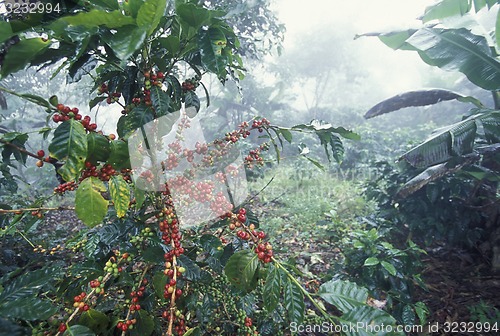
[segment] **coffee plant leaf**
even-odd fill
[[[163,91],[160,87],[156,86],[152,86],[150,92],[151,90],[151,100],[157,116],[160,117],[166,115],[169,111],[170,102],[170,98],[167,93]]]
[[[140,49],[145,40],[146,36],[146,32],[144,28],[131,25],[123,27],[114,34],[109,33],[103,35],[103,39],[112,50],[116,57],[122,61],[126,61],[127,60]]]
[[[402,336],[405,334],[395,332],[396,328],[396,321],[393,317],[383,310],[364,305],[351,310],[342,315],[340,319],[340,323],[345,326],[342,330],[346,329],[345,334],[349,336],[364,336],[387,335],[393,335]],[[393,326],[392,331],[394,332],[380,333],[380,330],[370,330],[370,328],[355,328],[355,331],[351,331],[350,325],[359,325],[368,326],[372,325],[379,326],[383,325],[388,326]]]
[[[0,315],[4,317],[20,319],[32,321],[35,320],[42,320],[47,319],[57,312],[58,308],[51,303],[50,301],[46,300],[42,300],[36,297],[25,297],[18,300],[12,301],[8,301],[1,304],[0,309]]]
[[[200,280],[201,274],[201,268],[194,262],[188,257],[185,255],[180,255],[178,259],[178,264],[186,269],[185,273],[183,275],[187,280],[192,281],[196,281]]]
[[[162,272],[157,272],[153,277],[153,287],[156,295],[159,300],[164,301],[164,294],[165,286],[170,280],[170,278]]]
[[[83,312],[79,319],[78,323],[83,326],[87,327],[97,334],[103,334],[106,332],[108,325],[110,321],[109,317],[103,313],[94,309],[90,309],[89,311]]]
[[[396,276],[397,272],[396,268],[391,263],[384,261],[382,261],[380,262],[384,269],[387,270],[388,273],[393,276]]]
[[[403,308],[403,310],[401,316],[402,321],[404,325],[414,325],[416,322],[416,316],[414,311],[411,305],[405,305]]]
[[[201,104],[199,98],[194,91],[189,91],[185,93],[184,100],[186,109],[190,107],[192,107],[195,109],[196,113],[199,112]],[[193,116],[189,115],[191,116],[189,117],[195,117]]]
[[[103,135],[96,132],[92,132],[87,135],[87,161],[92,162],[94,165],[98,161],[105,162],[109,157],[110,145],[108,139]]]
[[[17,301],[24,298],[36,295],[41,287],[53,280],[61,273],[57,270],[52,268],[46,268],[27,273],[8,281],[8,283],[4,283],[4,288],[0,295],[0,305],[8,301]]]
[[[304,308],[305,310],[304,296],[302,290],[295,282],[291,280],[287,277],[283,287],[284,297],[284,305],[287,311],[290,322],[294,322],[299,324],[303,321],[304,317]]]
[[[125,116],[120,117],[119,124],[118,122],[117,129],[118,135],[123,138],[127,138],[132,132],[146,124],[154,119],[154,113],[151,107],[148,107],[144,105],[140,105],[131,110],[132,111]]]
[[[75,203],[75,210],[78,217],[86,226],[93,227],[102,222],[107,213],[108,207],[108,200],[107,202],[100,193],[106,191],[106,188],[102,181],[94,177],[89,177],[81,182],[79,187],[76,192]]]
[[[70,326],[64,333],[63,336],[94,336],[97,335],[91,331],[88,327],[81,325],[72,325],[74,326]]]
[[[68,26],[82,26],[86,28],[92,28],[102,26],[113,29],[128,25],[135,25],[136,23],[132,17],[124,15],[118,10],[112,11],[108,11],[93,9],[87,12],[81,12],[75,15],[67,16],[59,19],[49,26],[57,33],[63,33]]]
[[[200,334],[200,331],[198,327],[194,327],[196,328],[189,329],[185,334],[184,332],[184,336],[196,336]]]
[[[154,330],[154,326],[155,327],[153,318],[144,310],[140,310],[137,315],[137,322],[133,329],[129,331],[131,336],[147,336],[152,334]]]
[[[50,156],[61,161],[65,161],[64,165],[58,169],[58,172],[66,182],[76,179],[80,174],[82,169],[83,169],[88,150],[87,134],[84,128],[80,122],[73,119],[62,122],[56,129],[53,138],[49,146]]]
[[[109,181],[109,187],[110,195],[114,205],[117,216],[120,218],[124,217],[127,212],[130,202],[130,189],[128,184],[120,174],[116,176],[112,176]]]
[[[124,168],[129,168],[130,164],[128,146],[126,142],[119,140],[115,140],[110,142],[110,155],[107,162],[112,165],[114,169],[118,170]]]
[[[368,289],[359,286],[353,282],[337,280],[332,280],[320,286],[318,293],[325,301],[337,307],[342,312],[346,313],[365,304],[368,297]]]
[[[146,0],[140,8],[138,12],[136,21],[138,26],[146,29],[149,36],[153,33],[159,24],[162,17],[164,16],[167,4],[167,0]]]
[[[281,277],[279,273],[279,269],[275,267],[271,267],[268,272],[263,290],[263,294],[264,306],[269,313],[273,312],[277,306],[280,300],[281,288],[281,280],[280,282]]]
[[[182,3],[177,6],[176,11],[178,15],[182,22],[187,24],[189,26],[196,29],[200,28],[203,24],[208,24],[211,18],[211,12],[204,8],[195,5],[191,3]]]
[[[227,63],[225,59],[222,55],[222,51],[226,44],[227,43],[226,38],[222,30],[216,27],[212,27],[200,34],[199,45],[201,48],[201,60],[204,67],[217,75],[220,80],[225,80],[227,73],[225,68]]]
[[[24,39],[15,44],[9,48],[9,52],[5,55],[0,72],[0,76],[4,78],[9,75],[22,69],[29,64],[32,59],[38,54],[49,47],[51,44],[50,40],[45,39],[41,38],[31,38],[29,39]]]
[[[229,281],[236,287],[244,291],[249,292],[257,287],[257,271],[259,264],[259,262],[257,254],[249,250],[242,250],[233,254],[229,259],[224,270]]]

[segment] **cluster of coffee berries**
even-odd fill
[[[90,309],[89,305],[84,302],[84,301],[86,297],[86,293],[84,292],[82,292],[82,293],[74,297],[74,300],[73,307],[77,308],[81,311],[87,311]]]
[[[98,294],[104,294],[104,287],[105,285],[103,276],[99,276],[97,279],[93,280],[91,280],[89,284],[92,289],[94,289],[95,293]]]
[[[61,184],[54,188],[54,192],[59,194],[63,194],[68,191],[73,191],[77,188],[77,184],[73,181],[69,181]]]
[[[199,86],[199,82],[201,78],[197,75],[195,77],[188,79],[185,80],[181,85],[182,90],[185,92],[189,91],[193,91]]]
[[[116,328],[122,331],[132,330],[137,321],[135,318],[133,319],[131,319],[123,321],[119,321],[116,326]]]
[[[238,335],[245,336],[258,335],[258,331],[257,331],[255,326],[254,326],[251,318],[247,316],[244,310],[239,310],[237,316],[237,323],[240,324],[240,328],[238,330]]]
[[[111,104],[119,101],[120,96],[121,98],[121,93],[119,92],[109,92],[109,87],[105,84],[107,83],[103,83],[98,87],[97,91],[99,95],[103,94],[107,94],[108,95],[106,99],[107,104]]]
[[[270,122],[265,118],[260,119],[262,120],[253,120],[252,125],[252,129],[256,129],[260,132],[263,132],[263,127],[265,127],[270,125]]]
[[[61,322],[58,328],[58,332],[60,333],[64,333],[67,329],[67,325],[63,322]]]
[[[164,243],[171,246],[172,248],[169,252],[165,253],[165,262],[172,262],[174,256],[178,257],[179,256],[184,253],[184,249],[181,245],[180,241],[182,237],[179,229],[178,222],[177,218],[172,208],[168,207],[165,207],[158,216],[158,218],[165,217],[164,219],[159,221],[159,229],[161,232],[161,238]]]
[[[56,107],[58,113],[54,114],[52,118],[53,121],[57,123],[60,122],[66,121],[70,119],[81,120],[83,115],[79,114],[79,110],[76,106],[72,108],[63,104],[57,104]]]
[[[110,177],[118,173],[116,171],[110,164],[106,164],[98,170],[96,166],[90,162],[86,161],[88,162],[85,162],[85,167],[86,169],[82,171],[82,176],[81,174],[80,181],[81,181],[87,178],[88,177],[97,177],[103,181],[109,181]]]
[[[144,72],[144,79],[145,77],[144,85],[145,89],[149,90],[152,86],[156,86],[161,87],[165,77],[163,73],[164,72],[159,71],[155,73],[154,71],[148,70]]]
[[[42,245],[39,245],[33,249],[33,252],[37,252],[45,254],[54,255],[59,251],[61,251],[65,248],[59,244],[58,245],[50,249],[43,248]]]
[[[114,258],[113,256],[109,261],[106,262],[104,269],[105,272],[118,276],[121,271],[122,271],[122,267],[118,266],[118,263],[111,261],[115,259]]]
[[[152,228],[147,227],[143,229],[142,229],[140,233],[138,235],[130,237],[130,243],[132,243],[136,248],[140,249],[141,245],[145,242],[149,240],[149,238],[153,237],[155,236],[155,232],[150,229]]]
[[[137,291],[133,291],[130,293],[131,299],[131,303],[129,307],[129,310],[133,312],[134,311],[138,311],[141,309],[141,305],[138,303],[140,298],[142,298],[144,295],[145,288],[144,285],[140,287],[139,287]]]
[[[252,168],[254,164],[261,166],[265,165],[264,164],[263,158],[261,156],[261,151],[268,150],[269,148],[269,144],[267,143],[263,143],[257,148],[249,151],[249,153],[245,158],[245,163],[250,170]]]
[[[42,212],[41,212],[37,210],[33,210],[35,211],[31,211],[31,215],[34,217],[36,217],[40,219],[44,217],[43,216]]]
[[[261,243],[259,243],[255,249],[255,252],[258,256],[259,260],[260,260],[265,263],[269,263],[270,262],[273,255],[272,245],[268,243],[267,244]]]
[[[73,246],[68,246],[69,249],[70,247],[72,252],[76,252],[83,248],[86,244],[88,241],[88,239],[86,238],[84,238],[75,243],[74,244]]]

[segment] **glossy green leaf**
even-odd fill
[[[115,140],[110,142],[110,150],[111,152],[107,162],[112,165],[115,170],[126,168],[130,168],[130,164],[128,146],[126,142],[119,140]]]
[[[353,282],[337,280],[332,280],[320,286],[318,293],[325,301],[337,307],[341,311],[345,313],[350,311],[365,304],[368,298],[368,292],[366,288],[359,286]]]
[[[411,305],[405,305],[403,308],[403,310],[401,316],[402,321],[404,325],[415,325],[416,323],[416,316]]]
[[[110,195],[112,200],[118,217],[120,218],[124,217],[128,209],[130,202],[130,190],[129,185],[120,174],[116,176],[112,176],[109,181],[109,187]]]
[[[224,34],[221,29],[212,27],[207,30],[208,31],[203,31],[200,35],[199,45],[201,49],[201,61],[205,68],[211,71],[217,75],[221,80],[225,79],[227,73],[225,69],[227,65],[227,60],[223,57],[222,52],[223,48],[226,46],[227,42],[226,38]]]
[[[378,265],[380,261],[379,262],[378,258],[374,257],[369,257],[371,258],[367,258],[364,263],[364,266],[371,266]]]
[[[0,43],[6,40],[12,36],[13,34],[12,28],[10,23],[5,21],[0,21]]]
[[[170,280],[170,278],[162,272],[157,272],[153,277],[153,287],[157,298],[163,301],[164,300],[164,296],[165,286]]]
[[[118,10],[119,8],[118,1],[116,0],[92,0],[92,4],[95,6],[100,7],[105,9],[114,10]]]
[[[169,110],[170,102],[170,98],[167,93],[163,91],[160,87],[156,86],[153,86],[150,91],[151,91],[151,100],[156,113],[157,117],[163,116],[167,114]]]
[[[236,287],[247,292],[249,292],[255,288],[257,284],[257,270],[259,262],[257,254],[249,250],[243,250],[237,252],[231,256],[226,265],[224,271],[229,281]]]
[[[420,323],[420,324],[424,325],[427,321],[427,317],[429,313],[429,311],[425,303],[421,302],[417,302],[414,306],[415,307],[415,311],[419,319]]]
[[[263,289],[263,296],[264,306],[268,313],[272,313],[277,306],[280,300],[281,286],[281,276],[278,268],[273,266],[269,269]]]
[[[58,171],[65,181],[75,180],[79,176],[81,171],[84,167],[85,160],[87,156],[88,147],[86,131],[80,122],[73,119],[70,119],[60,124],[55,130],[53,139],[49,146],[50,156],[61,161],[65,161],[64,165],[60,167]]]
[[[8,301],[17,301],[21,299],[36,295],[41,287],[58,277],[59,273],[58,271],[51,268],[46,269],[42,269],[29,272],[13,279],[3,284],[3,290],[0,294],[0,305]]]
[[[92,132],[87,135],[87,144],[88,150],[87,157],[87,161],[91,162],[95,164],[98,160],[104,162],[108,159],[110,152],[110,146],[108,138],[103,135],[96,132]]]
[[[0,316],[7,318],[12,318],[31,321],[36,320],[44,320],[49,318],[57,312],[58,308],[51,303],[50,301],[46,300],[42,300],[36,297],[32,298],[25,297],[14,301],[3,302],[0,306]]]
[[[408,39],[407,43],[414,47],[419,53],[423,60],[430,65],[437,66],[445,70],[457,70],[465,74],[470,81],[482,88],[488,90],[497,90],[500,86],[500,62],[491,56],[491,52],[487,42],[484,37],[472,34],[468,29],[452,29],[424,28],[419,30]]]
[[[170,35],[164,38],[159,38],[158,40],[161,46],[167,50],[171,56],[175,55],[179,52],[180,48],[180,41],[178,37],[173,35]]]
[[[192,3],[182,3],[176,7],[176,12],[180,19],[185,22],[190,26],[196,29],[200,28],[203,25],[208,23],[211,17],[210,11],[202,7],[196,5]]]
[[[149,315],[146,311],[141,309],[138,313],[136,318],[137,322],[136,324],[132,330],[128,330],[128,333],[133,336],[148,336],[152,334],[154,330],[155,326],[153,317]]]
[[[140,209],[146,199],[146,194],[144,190],[138,188],[134,188],[134,196],[136,201],[135,206],[136,209]]]
[[[117,130],[118,134],[121,138],[126,138],[133,132],[137,129],[146,124],[154,119],[154,113],[152,108],[144,105],[140,105],[135,107],[132,111],[125,116],[122,116],[117,126]]]
[[[140,8],[138,12],[136,21],[138,26],[143,28],[147,31],[148,35],[151,35],[157,27],[162,17],[164,16],[166,8],[167,0],[146,0]]]
[[[56,21],[53,25],[57,25],[61,23],[64,23],[75,26],[83,26],[87,28],[92,28],[101,26],[105,26],[108,28],[118,28],[127,25],[135,25],[135,20],[131,17],[123,15],[119,10],[111,11],[110,12],[102,10],[93,9],[88,12],[81,12],[75,15],[71,16],[66,16],[59,19],[60,23]]]
[[[200,279],[201,275],[201,269],[195,262],[185,255],[182,255],[178,257],[178,264],[186,269],[185,273],[183,275],[187,280],[192,281],[197,281]]]
[[[144,2],[144,0],[128,0],[123,3],[124,8],[126,12],[132,16],[133,18],[137,18],[137,17],[139,10],[143,4]]]
[[[346,330],[345,334],[349,336],[374,336],[383,335],[404,336],[404,333],[396,333],[396,321],[393,317],[383,310],[364,305],[346,312],[346,313],[340,317],[341,324],[345,326],[341,330]],[[380,326],[384,325],[387,331],[388,326],[392,326],[392,332],[390,333],[384,334],[375,328],[371,329],[366,327],[362,328],[352,328],[353,325],[374,326]]]
[[[146,36],[146,30],[142,27],[138,27],[131,25],[119,28],[116,33],[112,34],[111,33],[103,35],[103,39],[109,46],[113,51],[117,58],[124,62],[125,62],[141,48],[145,40]]]
[[[442,0],[436,4],[426,8],[422,21],[425,23],[429,21],[435,20],[439,20],[453,16],[459,15],[462,16],[469,12],[471,9],[472,2],[469,0]]]
[[[198,113],[200,109],[200,103],[201,105],[199,98],[194,91],[187,91],[184,96],[185,108],[187,109],[191,107]],[[193,117],[195,116],[189,115],[189,117]]]
[[[292,322],[299,324],[303,321],[304,317],[305,304],[304,301],[304,295],[300,287],[296,283],[292,281],[288,278],[285,279],[288,280],[284,282],[283,291],[283,302],[288,314],[288,319]]]
[[[101,334],[105,333],[107,329],[110,322],[109,317],[105,314],[101,312],[94,309],[90,309],[89,311],[83,312],[78,321],[78,324],[87,327],[96,334]]]
[[[4,57],[2,65],[1,64],[0,74],[3,78],[22,69],[29,64],[32,59],[38,54],[49,47],[51,44],[50,40],[46,40],[41,38],[32,38],[28,39],[24,39],[10,47]]]
[[[397,272],[396,268],[390,263],[385,261],[381,261],[380,263],[389,274],[393,276],[396,276]]]
[[[108,201],[106,201],[100,193],[107,190],[102,181],[94,177],[89,177],[81,182],[76,192],[75,203],[75,211],[79,219],[83,221],[85,225],[92,227],[102,222],[108,211]]]

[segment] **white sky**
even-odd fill
[[[307,1],[299,0],[275,0],[274,6],[279,19],[286,25],[287,32],[285,38],[285,53],[292,47],[301,34],[317,30],[319,34],[329,34],[329,32],[346,36],[347,47],[356,59],[361,59],[360,66],[364,68],[369,75],[372,84],[377,83],[373,89],[380,92],[373,97],[374,102],[397,93],[422,87],[422,69],[428,69],[433,70],[422,62],[416,53],[405,51],[394,51],[386,46],[375,37],[365,37],[353,41],[353,35],[370,32],[383,32],[421,26],[420,21],[416,19],[423,14],[426,7],[435,3],[435,0],[311,0]]]

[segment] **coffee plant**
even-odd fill
[[[94,96],[85,107],[61,103],[57,96],[44,97],[0,87],[4,93],[17,96],[45,109],[46,126],[37,131],[51,141],[48,147],[33,152],[28,149],[29,133],[7,132],[0,137],[2,150],[1,185],[14,194],[18,188],[12,161],[45,169],[51,167],[59,184],[50,195],[41,196],[32,202],[1,204],[0,215],[2,244],[16,251],[16,244],[32,244],[35,263],[20,259],[22,267],[2,274],[0,292],[1,333],[12,335],[255,335],[283,334],[291,322],[301,323],[305,318],[306,307],[314,308],[319,319],[337,326],[360,323],[394,324],[395,320],[383,310],[369,306],[368,290],[346,281],[330,281],[310,293],[295,276],[293,267],[280,261],[269,242],[264,223],[260,223],[244,199],[236,198],[245,186],[230,187],[240,168],[261,167],[274,150],[278,163],[283,145],[293,141],[292,132],[312,133],[318,138],[328,157],[340,160],[343,150],[341,138],[357,138],[355,133],[320,121],[284,128],[258,117],[241,123],[238,128],[209,142],[189,142],[198,130],[191,124],[201,107],[200,90],[209,104],[209,93],[202,80],[215,75],[222,83],[231,78],[236,81],[243,79],[244,70],[239,41],[223,10],[206,8],[204,2],[155,0],[53,1],[61,11],[29,13],[24,17],[5,16],[0,22],[2,47],[0,76],[4,78],[26,67],[58,66],[56,73],[67,71],[67,81],[78,82],[84,75],[92,78]],[[35,245],[30,234],[48,213],[72,209],[88,229],[69,232],[57,246]],[[120,108],[122,115],[116,123],[116,133],[106,133],[89,112],[104,105]],[[236,166],[237,146],[248,139],[259,139]],[[338,308],[338,314],[331,314],[319,297]],[[53,206],[65,198],[74,203],[69,206]],[[302,155],[319,166],[307,153],[302,145]],[[163,142],[163,136],[171,136],[171,141]]]

